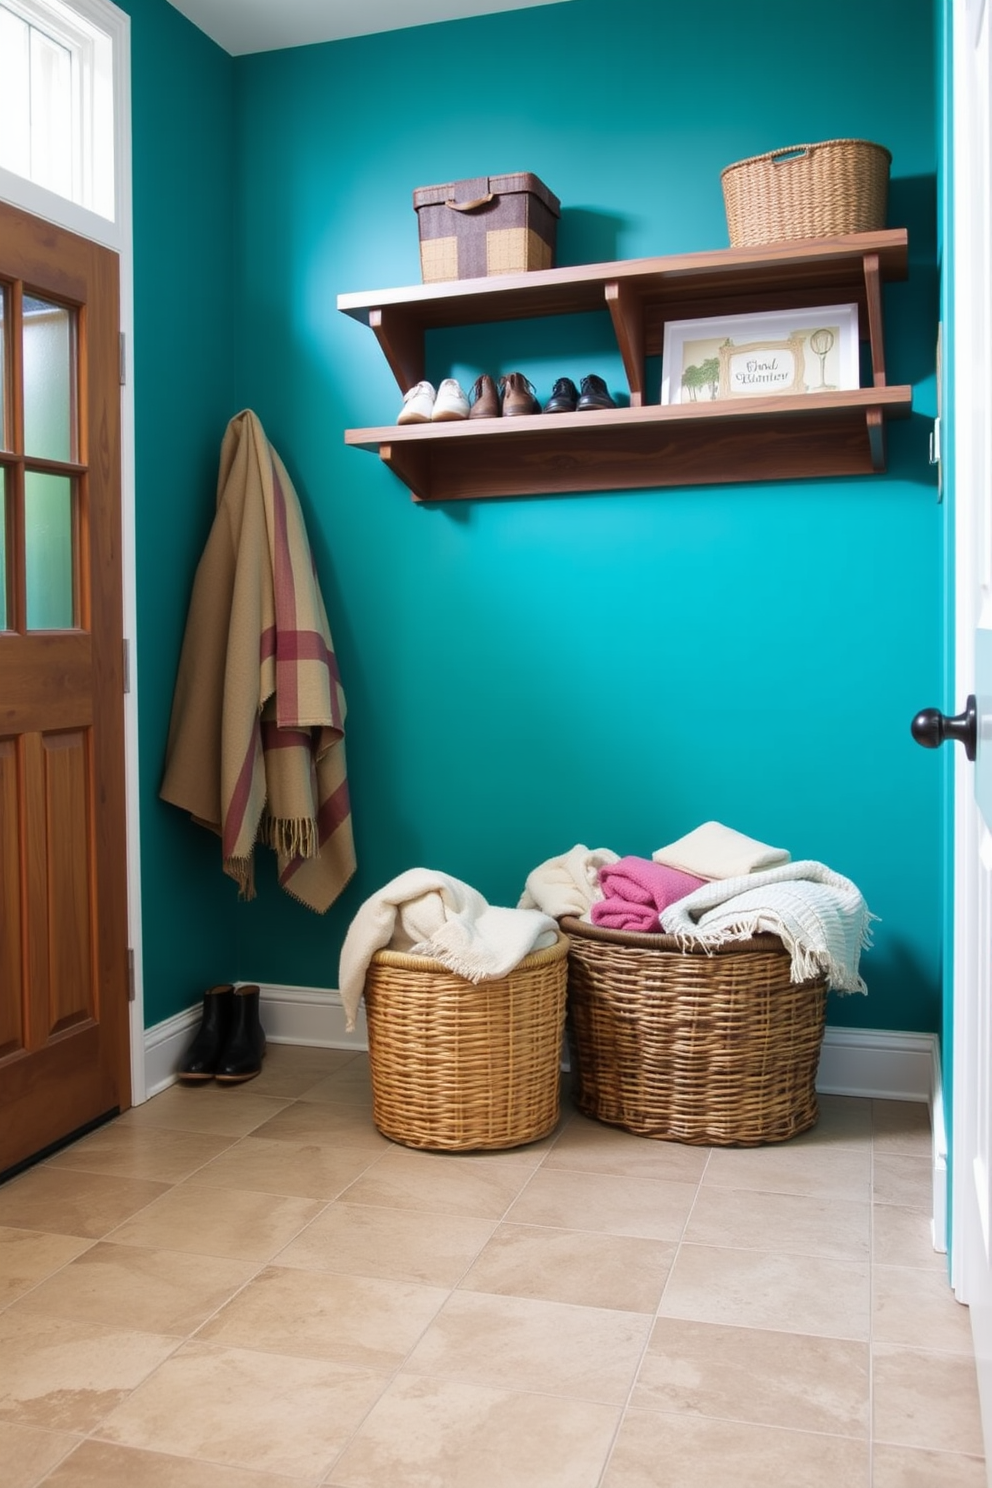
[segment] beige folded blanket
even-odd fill
[[[223,871],[238,883],[241,898],[254,898],[253,852],[259,842],[276,850],[280,883],[288,893],[319,913],[326,910],[355,872],[355,858],[344,748],[345,704],[326,615],[298,498],[284,466],[267,440],[257,415],[247,410],[230,421],[222,443],[215,519],[196,573],[178,671],[160,795],[221,836]]]
[[[651,854],[654,861],[706,880],[726,879],[768,869],[790,862],[790,854],[787,850],[770,846],[714,821],[709,821],[672,843]]]
[[[394,878],[360,907],[347,932],[340,959],[339,985],[348,1031],[353,1030],[369,964],[376,951],[385,948],[434,959],[456,974],[474,983],[505,976],[533,951],[554,945],[559,935],[554,920],[539,911],[490,906],[479,892],[447,874],[424,868],[413,868]]]

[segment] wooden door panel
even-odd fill
[[[6,933],[0,934],[0,987],[6,990],[0,998],[0,1059],[23,1047],[25,1037],[20,945],[21,903],[19,832],[18,749],[15,739],[0,739],[0,820],[4,825],[0,835],[0,924]]]
[[[44,1046],[46,1036],[39,1036],[39,1030],[47,1029],[47,1005],[50,970],[49,964],[47,832],[41,734],[34,732],[23,734],[20,739],[19,797],[23,804],[19,832],[21,842],[23,963],[25,970],[25,992],[24,1049],[35,1051]]]
[[[90,726],[93,721],[92,677],[94,671],[92,637],[88,633],[72,631],[46,634],[6,635],[0,637],[0,729],[5,733],[41,732],[50,729]]]
[[[49,735],[42,742],[47,840],[49,953],[48,1035],[58,1032],[94,1016],[91,930],[92,898],[88,793],[89,769],[87,738],[80,732]]]

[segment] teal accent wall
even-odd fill
[[[234,273],[236,204],[234,62],[163,0],[122,0],[131,17],[135,314],[134,336],[137,606],[143,963],[146,1025],[153,1025],[199,1000],[205,983],[237,976],[236,905],[217,865],[217,840],[157,799],[174,682],[193,574],[213,517],[220,436],[234,409],[234,334],[238,311]]]
[[[710,817],[833,867],[859,883],[879,921],[864,966],[870,997],[830,1000],[833,1023],[911,1030],[940,1028],[942,942],[939,769],[909,736],[910,717],[938,694],[942,673],[941,515],[926,443],[935,406],[937,144],[932,0],[839,0],[826,11],[768,0],[757,10],[717,0],[703,10],[617,0],[607,14],[589,0],[230,60],[172,32],[157,0],[128,7],[149,26],[134,80],[139,108],[147,68],[162,105],[172,82],[152,37],[168,31],[176,67],[203,70],[178,140],[152,140],[152,98],[136,138],[136,170],[159,163],[144,187],[136,247],[146,348],[138,375],[142,619],[143,865],[149,1024],[194,1001],[193,989],[226,974],[291,985],[336,986],[341,939],[358,904],[407,866],[438,867],[470,882],[495,903],[515,903],[529,868],[578,842],[644,855]],[[477,502],[422,509],[373,455],[343,447],[343,429],[394,421],[401,397],[370,330],[336,311],[336,294],[420,281],[414,187],[489,173],[534,170],[561,199],[560,264],[719,248],[728,242],[719,175],[723,165],[770,148],[842,135],[876,139],[894,152],[889,223],[910,229],[911,279],[884,292],[890,380],[914,384],[914,418],[892,428],[885,476]],[[254,407],[298,487],[349,701],[348,749],[359,872],[328,915],[318,918],[278,890],[270,853],[260,853],[257,901],[241,906],[220,870],[217,843],[155,798],[185,606],[208,523],[217,455],[227,417]],[[606,315],[434,333],[427,344],[430,378],[523,370],[545,398],[555,377],[596,372],[624,387]],[[176,252],[203,296],[196,316],[155,300]],[[183,438],[177,459],[162,444],[177,423]],[[179,357],[187,335],[204,361]]]

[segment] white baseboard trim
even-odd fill
[[[271,1042],[343,1049],[367,1050],[368,1042],[364,1006],[360,1004],[354,1032],[347,1032],[345,1014],[340,994],[336,989],[281,987],[260,984],[260,1016],[268,1038]]]
[[[364,1007],[360,1007],[354,1032],[346,1032],[344,1008],[337,990],[258,984],[260,988],[260,1019],[269,1042],[332,1048],[364,1050],[368,1047]],[[145,1031],[145,1098],[149,1098],[176,1082],[176,1069],[202,1017],[202,1005],[196,1005]]]
[[[932,1101],[937,1035],[827,1026],[823,1042],[816,1086],[819,1093],[910,1101]]]
[[[189,1009],[145,1030],[144,1043],[145,1069],[145,1099],[149,1099],[175,1082],[177,1066],[202,1016],[202,1008],[198,1006]]]
[[[939,1047],[936,1035],[828,1026],[825,1031],[816,1086],[820,1093],[874,1098],[932,1102],[939,1091]],[[260,984],[260,1017],[269,1042],[364,1051],[368,1047],[364,1008],[360,1008],[355,1031],[346,1032],[344,1010],[338,990]],[[175,1069],[200,1019],[202,1009],[197,1005],[145,1031],[146,1092],[153,1096],[175,1080]],[[946,1146],[940,1109],[940,1155],[946,1166]],[[938,1122],[934,1110],[935,1154]]]

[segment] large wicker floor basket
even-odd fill
[[[374,1123],[383,1135],[411,1147],[446,1151],[511,1148],[542,1138],[554,1129],[559,1117],[560,1068],[565,1015],[568,941],[561,935],[556,945],[529,955],[507,977],[472,984],[431,960],[386,950],[375,953],[366,976],[365,991]]]
[[[715,953],[681,950],[671,937],[605,930],[567,917],[561,923],[570,940],[568,1030],[578,1106],[583,1114],[643,1136],[692,1144],[752,1146],[787,1139],[816,1124],[815,1080],[825,1021],[826,981],[821,980],[795,985],[790,980],[790,959],[776,936],[729,944]]]

